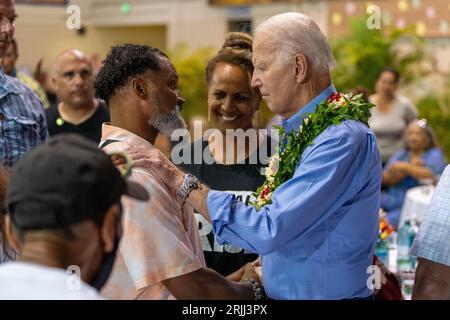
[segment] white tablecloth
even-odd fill
[[[400,218],[399,227],[403,225],[406,220],[415,220],[416,223],[420,225],[427,210],[429,204],[432,198],[435,188],[433,185],[427,185],[425,186],[420,186],[413,188],[409,189],[406,194]]]

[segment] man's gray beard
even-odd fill
[[[183,129],[187,127],[185,122],[180,113],[181,107],[177,105],[171,112],[164,114],[156,114],[152,115],[148,122],[150,126],[151,126],[158,130],[162,134],[170,136],[174,130],[179,129]]]

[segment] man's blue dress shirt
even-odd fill
[[[46,140],[48,136],[47,126],[45,114],[41,103],[35,93],[18,79],[5,75],[3,70],[0,66],[0,166],[11,167],[25,154]]]
[[[366,285],[370,276],[368,269],[371,265],[378,235],[379,211],[382,170],[380,158],[374,134],[368,127],[358,121],[346,121],[339,125],[330,126],[315,139],[302,155],[293,178],[279,186],[272,196],[272,204],[265,206],[259,211],[238,201],[232,194],[211,190],[208,195],[208,207],[215,235],[221,244],[230,244],[262,254],[263,283],[268,296],[274,299],[342,299],[367,297],[373,293]],[[313,112],[318,104],[336,91],[332,84],[296,114],[282,123],[286,132],[298,129],[306,114]]]

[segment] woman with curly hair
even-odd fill
[[[239,137],[238,130],[243,134],[257,132],[252,121],[257,118],[261,103],[261,95],[258,89],[252,88],[250,84],[254,69],[252,61],[252,37],[244,33],[234,32],[228,34],[221,49],[208,63],[206,69],[206,82],[208,89],[208,126],[217,132],[194,142],[190,146],[190,158],[188,163],[181,163],[180,167],[199,178],[212,188],[231,192],[243,202],[247,204],[254,200],[253,194],[264,181],[261,169],[268,163],[272,144],[275,148],[275,142],[263,134],[254,134],[254,139]],[[225,276],[242,267],[247,263],[256,259],[258,255],[234,246],[225,244],[219,244],[213,233],[212,224],[203,218],[201,214],[196,213],[206,265]],[[195,162],[195,155],[198,150],[211,161]],[[238,148],[241,142],[244,148]],[[265,148],[263,152],[259,152],[261,148]],[[217,139],[217,133],[222,137]]]

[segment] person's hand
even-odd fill
[[[387,283],[387,275],[391,274],[391,273],[387,267],[383,264],[383,262],[376,258],[375,265],[379,267],[381,272],[381,287]],[[375,288],[374,292],[375,296],[381,289],[382,288],[377,289]]]
[[[425,165],[423,160],[419,157],[415,157],[411,159],[411,164],[417,166],[423,166]]]
[[[249,263],[244,266],[245,268],[241,278],[240,283],[247,285],[252,287],[254,294],[254,298],[255,300],[266,299],[267,297],[264,291],[263,285],[261,279],[256,271],[256,268],[261,268],[259,267],[255,267],[255,263]]]
[[[406,170],[408,165],[409,167],[409,163],[401,161],[398,161],[394,163],[387,169],[387,173],[390,177],[392,181],[393,180],[397,182],[401,181],[407,177],[407,176]]]
[[[234,272],[225,277],[227,278],[227,279],[234,282],[240,282],[243,276],[245,269],[247,265],[248,264],[246,264]]]
[[[396,162],[395,162],[390,166],[389,171],[390,171],[395,174],[404,174],[405,169],[408,164],[407,162],[402,161],[398,161]]]
[[[251,279],[255,280],[256,284],[261,288],[263,287],[262,282],[257,272],[256,271],[256,267],[252,264],[254,263],[248,263],[244,266],[244,270],[241,277],[240,282],[242,283],[246,281]]]
[[[261,256],[257,256],[259,257],[251,263],[256,267],[260,267],[261,265]]]
[[[254,271],[257,277],[257,278],[254,279],[262,283],[261,261],[261,256],[259,258],[252,262],[248,263],[239,269],[232,273],[226,277],[229,280],[236,282],[240,282],[247,276],[247,277],[252,275],[251,273]],[[243,274],[247,271],[247,275]],[[249,268],[248,270],[246,269]]]
[[[166,186],[173,191],[176,192],[181,185],[183,181],[185,174],[168,159],[161,151],[156,148],[146,149],[133,147],[126,150],[126,151],[130,156],[133,160],[132,163],[134,167],[142,167],[147,169],[159,177]]]
[[[259,256],[256,260],[252,262],[255,268],[255,272],[257,273],[260,280],[262,283],[262,271],[261,256]]]

